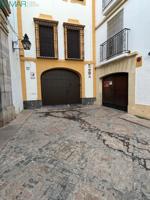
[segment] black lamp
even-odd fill
[[[25,34],[23,40],[21,40],[22,46],[23,44],[23,49],[26,50],[30,50],[31,48],[31,41],[30,43],[29,38],[27,34]]]
[[[31,48],[31,41],[30,43],[29,38],[27,34],[26,33],[21,41],[22,45],[24,50],[30,50]],[[19,39],[16,41],[12,41],[12,47],[14,52],[16,49],[21,49],[23,48],[18,48],[18,42],[20,39]]]

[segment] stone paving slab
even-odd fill
[[[19,114],[17,115],[16,119],[9,123],[11,124],[8,125],[20,125],[20,126],[24,124],[26,120],[30,117],[33,111],[31,110],[24,110]]]
[[[32,113],[32,111],[26,110],[22,112],[18,115],[17,116],[15,120],[14,120],[4,127],[0,128],[0,149],[2,149],[8,141],[12,138],[13,138],[20,128],[31,115]]]
[[[5,145],[0,154],[0,200],[91,200],[146,200],[150,199],[150,129],[119,118],[126,113],[117,110],[94,106],[83,107],[79,106],[73,107],[45,107],[40,109],[34,110],[30,117],[23,124],[12,139]]]

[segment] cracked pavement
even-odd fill
[[[84,107],[84,106],[60,106],[56,107],[50,107],[34,110],[29,117],[19,129],[16,133],[1,150],[0,157],[0,200],[92,200],[150,200],[150,129],[146,127],[125,120],[121,117],[126,114],[120,111],[103,107],[93,106]]]

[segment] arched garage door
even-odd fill
[[[118,73],[116,74],[110,75],[103,78],[103,105],[106,106],[119,109],[122,110],[127,111],[128,105],[128,74],[126,73]]]
[[[75,73],[71,71],[63,69],[53,69],[55,70],[50,70],[42,74],[41,80],[42,94],[42,99],[43,105],[50,105],[69,104],[76,104],[80,103],[80,77]]]

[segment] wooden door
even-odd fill
[[[108,76],[103,78],[103,105],[106,106],[119,109],[122,110],[127,111],[128,103],[128,74],[126,73],[120,73],[111,75]]]
[[[42,93],[42,97],[43,105],[50,105],[69,104],[79,104],[80,102],[80,77],[75,73],[71,71],[62,69],[54,69],[56,70],[51,70],[43,74],[41,80]]]

